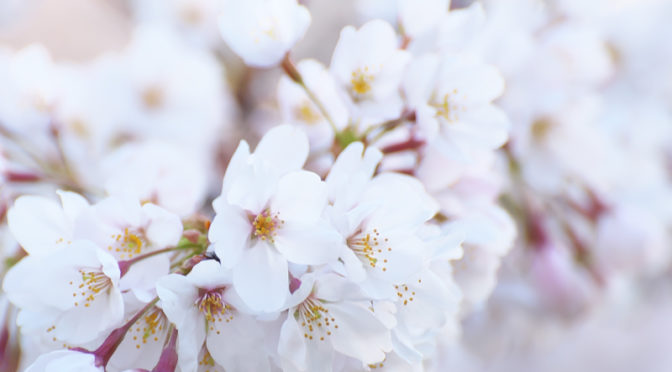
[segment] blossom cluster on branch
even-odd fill
[[[299,50],[303,40],[328,34],[310,0],[127,0],[123,6],[132,28],[127,46],[86,61],[68,62],[53,58],[48,48],[37,43],[21,49],[0,48],[0,248],[2,287],[0,294],[0,371],[409,371],[478,370],[478,357],[486,361],[509,344],[536,343],[539,330],[582,320],[604,308],[647,293],[647,289],[670,276],[672,75],[655,80],[669,71],[641,55],[656,47],[660,61],[672,61],[672,48],[645,42],[661,27],[671,30],[665,17],[672,9],[664,0],[646,0],[639,4],[612,4],[608,1],[538,0],[354,0],[355,21],[349,18],[326,51],[329,63]],[[651,17],[651,36],[626,16]],[[17,12],[23,7],[12,3],[0,11]]]

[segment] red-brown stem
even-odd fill
[[[120,277],[124,276],[128,271],[133,264],[145,259],[156,255],[173,251],[180,249],[175,247],[166,248],[150,252],[146,254],[138,256],[128,260],[119,261],[118,263],[120,270]]]
[[[411,41],[411,39],[409,36],[405,35],[404,35],[402,39],[401,46],[400,44],[400,49],[407,49],[407,48]]]
[[[16,171],[6,171],[5,175],[8,181],[15,182],[35,182],[40,180],[41,176],[37,174],[33,173],[24,172]]]
[[[527,222],[526,231],[527,239],[531,246],[535,250],[542,250],[548,247],[549,240],[548,235],[544,227],[541,215],[531,211],[526,212],[526,218]]]
[[[565,223],[564,229],[572,245],[576,259],[581,262],[595,282],[598,286],[603,287],[605,283],[605,280],[603,276],[593,264],[591,261],[591,255],[589,250],[577,235],[572,228]]]
[[[291,59],[288,52],[281,62],[281,66],[287,75],[298,84],[303,85],[303,80],[295,65]]]
[[[393,144],[382,148],[381,150],[384,154],[388,154],[393,153],[410,150],[417,150],[425,144],[425,140],[420,140],[413,138],[411,138],[406,141],[399,143]]]
[[[408,175],[413,176],[415,176],[415,170],[411,168],[406,168],[408,169],[400,169],[394,170],[394,172]]]

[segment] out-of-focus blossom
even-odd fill
[[[440,20],[447,12],[450,5],[450,0],[422,0],[418,1],[408,0],[398,0],[398,9],[400,26],[405,34],[411,37],[422,34],[430,29],[437,24]]]
[[[334,139],[333,129],[328,120],[332,120],[337,129],[343,129],[348,125],[349,114],[344,101],[338,92],[334,78],[324,66],[315,60],[302,60],[297,65],[297,69],[308,88],[324,106],[329,118],[324,115],[301,86],[286,76],[282,77],[278,84],[277,95],[283,122],[299,125],[308,135],[312,152],[329,151]]]
[[[399,87],[404,69],[410,57],[406,51],[399,49],[399,42],[393,29],[387,22],[375,20],[367,23],[359,29],[349,26],[342,30],[332,57],[330,69],[350,107],[354,119],[361,120],[364,124],[396,118],[400,115],[403,107]]]
[[[430,141],[430,146],[434,146],[447,157],[460,160],[471,158],[470,154],[480,149],[489,150],[495,149],[503,145],[507,138],[508,122],[503,112],[490,103],[502,94],[504,87],[503,79],[494,68],[466,56],[446,56],[442,58],[429,55],[415,59],[409,67],[405,80],[404,88],[411,108],[415,109],[418,125]]]
[[[225,0],[222,5],[219,23],[222,35],[226,43],[249,65],[257,67],[268,67],[278,64],[295,43],[303,37],[311,21],[310,14],[306,8],[295,0],[257,0],[247,1]]]

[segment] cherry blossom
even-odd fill
[[[256,348],[263,338],[263,330],[255,321],[233,287],[231,271],[224,271],[215,260],[207,260],[196,265],[187,276],[172,274],[161,279],[157,285],[162,307],[169,320],[175,324],[179,334],[178,350],[179,364],[183,370],[195,371],[201,363],[212,361],[227,370],[251,370],[260,371],[269,370],[269,363],[262,350]],[[205,356],[201,361],[197,358],[205,347]]]
[[[219,22],[222,35],[227,44],[249,65],[257,67],[268,67],[279,63],[286,53],[302,38],[310,23],[311,19],[310,14],[303,5],[299,5],[296,0],[261,0],[245,1],[225,0],[222,5],[222,11]]]

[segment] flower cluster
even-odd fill
[[[311,18],[306,8],[293,1],[223,2],[217,23],[224,41],[249,65],[259,67],[281,66],[285,74],[277,84],[278,117],[252,151],[245,139],[231,151],[219,195],[212,201],[213,219],[197,212],[212,185],[206,171],[217,167],[220,152],[214,148],[232,142],[216,138],[226,126],[226,85],[218,78],[223,71],[212,58],[205,26],[187,36],[167,17],[139,25],[129,46],[120,54],[104,56],[84,65],[54,63],[44,48],[37,46],[6,54],[7,102],[0,116],[7,145],[5,173],[9,203],[7,226],[20,249],[2,284],[5,295],[17,312],[16,321],[22,335],[22,364],[32,371],[60,368],[100,370],[153,369],[259,371],[281,368],[285,370],[419,369],[429,359],[439,337],[454,339],[464,298],[485,299],[500,257],[511,244],[513,230],[507,216],[496,205],[497,185],[478,190],[454,185],[488,181],[495,149],[507,140],[508,120],[492,101],[502,94],[504,83],[497,70],[470,54],[434,48],[411,50],[410,37],[383,20],[343,28],[328,68],[312,58],[294,63],[288,51],[305,33]],[[163,6],[169,15],[181,4],[134,5],[139,17],[159,13],[150,8]],[[485,274],[473,252],[482,252],[489,266]],[[24,195],[23,186],[37,187],[44,196]],[[484,240],[479,229],[489,229],[492,236]],[[469,248],[469,256],[463,259],[462,242]],[[208,22],[193,13],[187,19]],[[448,14],[447,2],[438,11]],[[55,188],[60,200],[51,199]],[[410,5],[407,14],[417,17]]]
[[[129,40],[91,58],[76,61],[61,59],[51,46],[0,47],[0,345],[0,371],[288,371],[475,371],[503,349],[534,356],[532,345],[562,324],[578,324],[605,309],[642,301],[670,276],[672,113],[671,47],[643,42],[668,29],[672,8],[663,0],[631,3],[596,0],[593,5],[573,0],[360,0],[328,3],[326,12],[318,3],[294,0],[128,0],[103,8],[124,22]],[[0,40],[4,23],[39,7],[38,2],[0,4]],[[654,49],[659,63],[645,56]],[[341,19],[340,11],[358,18]],[[652,26],[640,30],[644,18]]]

